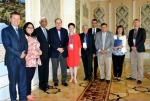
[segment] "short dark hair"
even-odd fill
[[[33,33],[31,35],[26,32],[26,29],[30,23],[33,27],[34,29],[34,25],[30,22],[29,22],[25,23],[25,25],[23,27],[24,32],[27,36],[36,37],[35,31],[33,31]]]
[[[61,22],[63,21],[59,18],[56,18],[55,20],[55,24],[57,20],[61,20]]]
[[[73,23],[69,23],[68,25],[68,29],[71,25],[74,26],[75,29],[75,24]]]
[[[98,22],[97,19],[92,19],[92,21],[94,21]]]
[[[10,12],[10,17],[11,19],[13,15],[19,15],[20,17],[20,13],[16,11],[15,11],[11,13]]]
[[[138,19],[134,19],[134,21],[139,21],[140,23],[140,20]]]
[[[124,33],[124,27],[122,25],[118,25],[120,26],[117,26],[116,31],[116,35],[118,35],[118,29],[121,28],[123,29],[122,34],[122,35],[126,35]]]
[[[104,25],[108,26],[107,25],[106,23],[102,23],[101,26],[102,27]]]

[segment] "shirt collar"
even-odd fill
[[[16,31],[16,28],[19,29],[17,28],[19,27],[15,27],[13,24],[12,26]]]

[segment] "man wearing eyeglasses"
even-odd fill
[[[92,28],[89,28],[88,32],[89,34],[93,34],[94,38],[95,41],[95,39],[96,33],[101,31],[101,29],[97,28],[98,21],[95,19],[93,19],[92,22]],[[94,64],[94,79],[97,79],[97,73],[98,63],[96,54],[93,54]],[[94,46],[94,48],[95,48],[95,47]]]

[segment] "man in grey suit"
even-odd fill
[[[104,82],[105,81],[104,66],[105,64],[106,66],[106,81],[108,85],[110,83],[111,75],[111,69],[112,55],[112,51],[114,44],[114,40],[112,32],[106,30],[109,28],[107,28],[107,24],[106,23],[102,23],[101,26],[101,31],[97,33],[96,34],[95,44],[96,48],[96,53],[98,58],[98,62],[100,71],[100,82]]]

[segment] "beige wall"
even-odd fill
[[[135,18],[141,19],[140,18],[140,7],[145,3],[150,2],[150,0],[113,0],[107,1],[109,0],[103,0],[105,1],[94,2],[90,2],[90,22],[93,18],[93,9],[97,7],[98,5],[103,8],[105,9],[105,15],[106,13],[105,17],[105,21],[109,26],[109,3],[110,1],[112,6],[111,11],[112,16],[111,20],[112,22],[111,24],[112,28],[111,28],[112,30],[110,31],[115,32],[115,9],[121,5],[123,4],[124,5],[128,7],[129,9],[129,20],[128,24],[129,24],[128,30],[132,29],[133,15],[133,1],[135,1],[136,5],[136,13]]]

